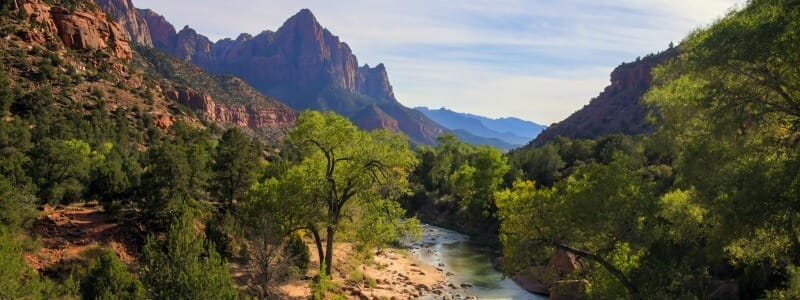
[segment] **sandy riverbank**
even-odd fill
[[[374,252],[371,258],[363,259],[355,259],[356,254],[350,243],[337,244],[334,254],[334,263],[333,280],[338,286],[339,293],[350,299],[413,299],[428,295],[444,295],[448,293],[448,288],[444,271],[423,263],[403,250],[389,248]],[[307,299],[311,293],[309,286],[310,282],[306,280],[295,280],[280,286],[287,299]],[[312,259],[310,275],[314,275],[318,264],[318,258],[312,255]],[[363,275],[363,280],[357,281],[352,279],[362,277],[358,275]]]

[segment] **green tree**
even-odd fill
[[[325,252],[322,252],[322,240],[315,234],[319,257],[327,268],[326,273],[330,274],[333,260],[333,245],[340,222],[350,209],[357,208],[377,199],[386,199],[395,200],[399,194],[406,191],[408,183],[405,179],[407,170],[411,168],[415,162],[413,154],[409,149],[407,140],[401,135],[393,134],[383,130],[368,132],[360,131],[346,119],[331,112],[322,113],[307,111],[299,115],[296,128],[287,135],[287,142],[296,147],[302,154],[302,161],[295,167],[306,171],[305,182],[309,187],[304,194],[308,202],[321,203],[324,213],[317,218],[326,230]]]
[[[113,252],[106,250],[91,264],[85,278],[81,279],[80,289],[83,299],[144,299],[146,296],[146,292],[141,282],[128,271],[126,267]]]
[[[13,230],[6,226],[0,224],[0,265],[3,265],[0,269],[0,299],[48,299],[51,288],[50,283],[43,279],[33,270],[28,267],[23,258],[23,250],[17,230]]]
[[[261,161],[259,153],[260,150],[254,147],[252,141],[237,128],[233,128],[226,131],[221,138],[217,147],[213,169],[215,175],[214,192],[227,207],[230,210],[236,200],[242,200],[246,193],[256,180],[258,167]]]
[[[91,148],[86,142],[77,139],[65,140],[59,140],[43,139],[31,151],[31,164],[30,171],[40,189],[38,195],[42,199],[52,204],[76,201],[83,195],[85,185],[89,177],[90,166]]]
[[[34,207],[36,199],[33,195],[30,195],[16,188],[0,173],[0,226],[7,226],[11,228],[19,228],[28,226],[35,215]]]
[[[640,269],[648,251],[657,238],[658,227],[657,222],[658,205],[650,189],[652,185],[639,177],[628,158],[619,155],[610,165],[590,164],[582,168],[564,180],[557,182],[553,188],[546,187],[536,188],[532,182],[517,182],[512,189],[498,193],[497,200],[501,222],[500,240],[503,244],[505,262],[509,262],[507,271],[512,274],[546,257],[548,249],[565,251],[592,262],[597,267],[592,269],[593,286],[592,291],[596,297],[628,297],[636,299],[642,297],[642,281],[638,280]]]
[[[231,280],[231,276],[227,264],[216,251],[214,246],[204,238],[196,228],[196,219],[187,213],[180,213],[172,222],[163,242],[159,242],[155,236],[149,236],[142,251],[141,266],[142,281],[149,290],[150,296],[156,299],[236,299],[238,294]]]
[[[180,205],[191,201],[191,188],[189,180],[189,162],[186,158],[186,154],[178,144],[164,144],[148,150],[148,167],[143,175],[141,207],[143,216],[153,224],[158,224],[169,219],[168,212],[175,209]]]
[[[654,71],[654,87],[645,97],[646,102],[658,108],[654,115],[662,127],[656,135],[660,142],[675,150],[676,183],[682,190],[693,191],[692,203],[707,211],[713,226],[708,252],[717,253],[717,259],[743,269],[764,267],[792,270],[789,266],[800,264],[800,192],[800,153],[797,149],[797,133],[800,126],[800,75],[797,71],[800,59],[797,49],[800,45],[800,7],[796,1],[787,0],[771,1],[751,1],[741,10],[732,12],[709,27],[695,32],[685,39],[678,48],[683,53],[678,59]],[[743,290],[757,290],[749,297],[757,297],[764,288],[769,288],[770,282],[760,285],[752,280],[744,283]]]

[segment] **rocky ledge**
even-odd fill
[[[296,117],[294,111],[287,107],[281,106],[265,108],[257,107],[250,105],[226,104],[216,103],[210,95],[198,92],[188,89],[166,91],[165,94],[168,98],[192,109],[199,110],[208,120],[224,124],[245,128],[255,129],[253,130],[268,128],[272,129],[277,128],[287,128],[293,125]]]

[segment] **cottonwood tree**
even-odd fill
[[[726,254],[717,260],[739,267],[755,266],[772,269],[786,270],[787,277],[797,275],[792,265],[800,265],[800,155],[798,150],[800,121],[800,43],[800,7],[796,0],[765,1],[751,1],[742,9],[731,13],[708,28],[693,33],[677,48],[683,53],[678,59],[654,72],[654,86],[645,98],[646,102],[659,108],[656,115],[662,125],[656,135],[678,150],[675,167],[678,178],[677,185],[696,194],[693,201],[714,216],[713,252]],[[753,286],[760,283],[744,280],[742,290],[759,290],[770,286]]]
[[[566,251],[595,264],[592,286],[596,297],[629,297],[635,299],[642,298],[641,287],[637,272],[643,262],[652,243],[657,241],[657,198],[652,195],[652,186],[637,175],[626,158],[620,157],[609,165],[595,163],[587,165],[565,179],[556,183],[554,187],[537,187],[531,182],[517,182],[512,189],[497,193],[498,214],[501,221],[500,239],[504,250],[504,261],[509,262],[506,267],[509,274],[514,274],[521,269],[534,264],[556,250]]]
[[[318,254],[327,274],[331,274],[335,237],[343,219],[355,211],[366,213],[379,213],[367,208],[367,204],[373,204],[385,200],[395,200],[398,195],[407,190],[406,172],[414,165],[415,159],[404,136],[383,130],[377,130],[370,132],[361,131],[346,119],[331,112],[306,111],[299,115],[296,128],[287,135],[287,142],[301,153],[302,161],[291,168],[299,170],[305,187],[298,193],[312,206],[319,206],[320,210],[307,225],[314,237]],[[319,228],[325,230],[324,250]],[[396,220],[398,225],[402,224],[402,220]]]

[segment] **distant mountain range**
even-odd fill
[[[519,147],[528,143],[547,127],[545,126],[513,117],[494,119],[472,114],[456,112],[445,108],[435,109],[430,109],[426,107],[416,107],[415,109],[421,112],[429,118],[440,124],[451,131],[464,141],[476,144],[484,144],[491,145],[504,150],[507,150]]]
[[[291,17],[276,31],[264,31],[256,35],[241,34],[235,39],[224,39],[214,43],[187,26],[179,31],[162,16],[150,10],[136,9],[130,0],[96,0],[97,4],[122,26],[125,34],[131,41],[147,46],[154,47],[183,61],[193,63],[211,74],[229,74],[240,78],[260,92],[283,102],[298,111],[306,109],[332,110],[351,119],[355,124],[365,129],[383,128],[407,134],[413,143],[432,144],[446,129],[419,112],[404,106],[396,99],[383,63],[375,66],[359,65],[349,46],[318,23],[311,11],[305,8]]]

